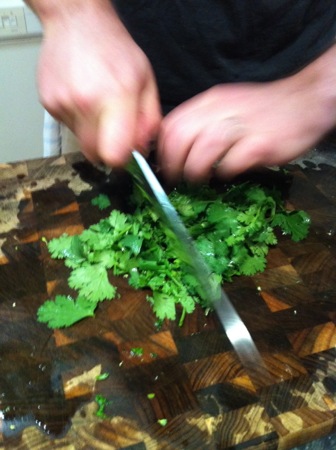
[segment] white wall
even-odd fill
[[[22,0],[0,0],[0,3],[2,7],[21,7],[25,6],[25,2]]]
[[[36,84],[36,69],[40,44],[40,39],[32,39],[23,41],[0,44],[0,162],[5,162],[21,160],[39,157],[43,156],[43,109],[39,102]]]
[[[43,125],[44,111],[39,102],[36,81],[36,71],[41,41],[42,30],[37,19],[21,0],[0,0],[0,16],[8,13],[7,7],[13,9],[14,13],[24,12],[25,31],[20,35],[14,31],[10,37],[0,34],[0,163],[43,157]]]

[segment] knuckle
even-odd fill
[[[40,89],[39,94],[39,100],[40,102],[45,108],[47,110],[52,114],[58,112],[62,106],[52,90],[50,90]]]
[[[77,109],[82,112],[86,113],[90,113],[93,109],[96,103],[96,93],[90,88],[83,85],[82,87],[77,87],[73,89],[72,94],[72,100],[76,108]]]
[[[272,151],[272,146],[269,141],[265,139],[253,141],[248,147],[247,150],[247,154],[250,159],[256,164],[268,164],[270,161],[273,152]]]
[[[176,121],[175,121],[170,124],[169,123],[166,132],[167,130],[167,135],[171,136],[172,137],[174,141],[180,142],[184,142],[190,139],[190,131],[188,126],[182,122]]]

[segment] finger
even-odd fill
[[[159,152],[159,164],[166,179],[172,183],[178,182],[182,177],[186,159],[196,137],[195,134],[195,130],[187,124],[180,125],[174,129],[167,130],[163,136],[159,136],[158,148]]]
[[[75,130],[75,116],[73,110],[71,113],[70,109],[65,107],[59,102],[57,104],[55,101],[53,105],[47,105],[43,103],[42,103],[45,110],[57,121],[64,124],[70,129],[74,132]]]
[[[114,100],[104,107],[99,117],[97,144],[97,154],[104,163],[112,167],[122,167],[128,162],[133,148],[136,144],[136,131],[138,112],[137,103],[137,99],[132,97],[126,100],[123,98]]]
[[[192,182],[198,181],[199,182],[207,180],[212,175],[214,167],[219,163],[230,149],[243,135],[243,128],[236,119],[228,118],[209,125],[200,132],[192,146],[185,162],[184,171],[184,178]]]
[[[159,163],[166,174],[167,178],[174,179],[180,177],[183,173],[183,169],[189,152],[196,138],[202,130],[211,125],[213,118],[219,115],[223,119],[223,112],[218,111],[218,89],[212,88],[188,100],[177,107],[163,119],[159,132],[158,149]]]
[[[206,125],[204,114],[200,113],[197,107],[190,110],[187,104],[185,104],[172,111],[169,115],[162,120],[161,126],[159,131],[158,146],[158,158],[159,164],[166,178],[171,182],[177,182],[183,175],[184,167],[189,153],[199,133]]]
[[[254,168],[264,166],[268,164],[270,154],[272,154],[270,146],[267,142],[259,138],[260,139],[243,138],[231,147],[218,164],[215,170],[216,175],[224,179],[231,179],[244,172]]]
[[[146,156],[148,156],[150,149],[149,143],[156,139],[162,118],[162,116],[159,97],[156,85],[154,81],[149,81],[146,85],[141,94],[140,106],[139,107],[136,132],[136,140],[141,151]]]
[[[80,147],[82,152],[87,159],[92,163],[96,163],[101,162],[97,154],[97,127],[95,123],[91,123],[81,117],[81,120],[77,121],[77,125],[75,127],[75,133],[79,141]]]

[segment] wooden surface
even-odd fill
[[[0,166],[0,449],[126,449],[130,450],[157,449],[261,449],[289,449],[334,431],[336,411],[336,244],[335,232],[336,214],[336,169],[328,164],[288,167],[290,175],[285,190],[289,206],[308,211],[312,219],[310,236],[303,242],[295,243],[281,235],[278,245],[269,252],[267,271],[251,278],[242,277],[227,285],[226,289],[253,336],[271,374],[271,379],[265,380],[241,365],[213,313],[207,316],[200,309],[187,318],[182,329],[173,323],[165,323],[161,329],[156,328],[155,319],[145,298],[147,293],[132,290],[124,279],[116,279],[121,298],[100,304],[94,319],[85,320],[69,329],[52,331],[36,321],[36,310],[48,297],[71,292],[67,286],[68,271],[61,261],[52,261],[42,237],[49,239],[65,232],[75,235],[105,215],[89,202],[99,193],[109,191],[115,207],[123,206],[126,186],[108,181],[105,174],[83,161],[79,154],[55,159],[39,160]],[[98,393],[109,399],[104,420],[96,416],[97,405],[94,400]],[[132,347],[144,347],[144,357],[131,356]],[[97,374],[106,372],[111,375],[104,381],[96,381]],[[157,423],[162,418],[169,420],[165,427]],[[150,393],[156,394],[152,400],[146,396]]]

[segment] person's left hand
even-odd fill
[[[224,84],[215,86],[180,105],[165,117],[162,123],[158,143],[158,156],[161,168],[168,180],[177,181],[181,178],[191,181],[204,181],[213,175],[229,179],[249,169],[259,166],[281,165],[290,161],[309,150],[323,135],[333,127],[335,120],[334,114],[330,114],[330,106],[322,94],[319,98],[309,77],[304,72],[275,82],[259,83]]]

